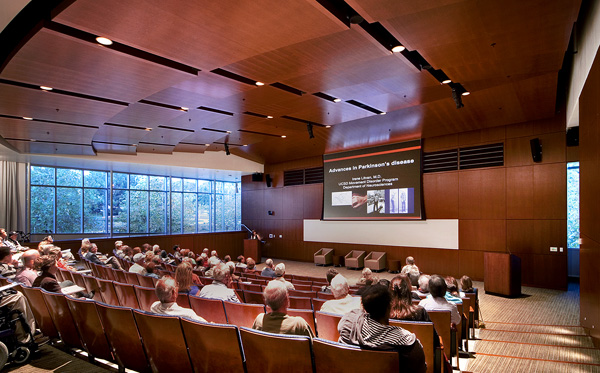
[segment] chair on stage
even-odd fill
[[[131,308],[108,305],[97,302],[96,307],[101,320],[106,335],[108,339],[117,363],[121,368],[125,368],[140,372],[151,372],[142,344]]]
[[[159,300],[157,296],[154,288],[138,286],[134,286],[135,294],[139,304],[139,309],[146,311],[151,311],[151,307],[153,303]]]
[[[315,311],[315,315],[317,328],[318,337],[324,339],[331,341],[337,342],[339,339],[338,324],[341,319],[344,315],[340,315],[326,312]]]
[[[180,319],[185,338],[189,347],[194,346],[189,351],[190,358],[196,372],[208,372],[213,370],[217,367],[224,372],[244,372],[244,361],[239,331],[237,326],[231,325],[198,322],[185,318]]]
[[[364,259],[366,254],[365,251],[355,250],[351,250],[345,257],[345,262],[346,268],[351,269],[362,269],[364,266]]]
[[[189,296],[191,308],[198,316],[202,317],[209,322],[212,322],[222,324],[227,324],[227,318],[225,312],[224,306],[222,300],[201,298],[196,296]]]
[[[228,322],[230,324],[240,326],[250,327],[253,325],[254,321],[258,315],[265,312],[265,306],[257,304],[237,303],[227,301],[223,301],[223,303]]]
[[[399,356],[397,352],[365,350],[358,347],[330,341],[321,338],[313,339],[313,351],[316,373],[345,373],[354,371],[359,372],[395,372],[399,371]]]
[[[368,254],[365,258],[364,263],[366,267],[374,271],[382,271],[386,269],[387,261],[387,253],[383,252],[379,252],[373,251]]]
[[[314,253],[314,261],[315,265],[320,265],[324,266],[329,265],[333,265],[333,261],[334,249],[328,248],[321,248],[321,249]]]
[[[313,372],[311,348],[311,338],[304,336],[286,335],[269,333],[242,327],[240,330],[243,350],[246,358],[246,363],[247,373],[258,373],[284,371],[305,372]]]
[[[85,300],[66,297],[67,302],[76,325],[84,347],[90,356],[94,358],[99,358],[107,360],[114,360],[112,353],[99,316],[96,307],[96,302],[89,300]]]

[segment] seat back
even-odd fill
[[[93,299],[97,301],[104,301],[101,290],[96,278],[92,276],[85,275],[81,275],[84,282],[87,292],[90,293],[91,291],[95,291],[95,293]]]
[[[124,284],[116,282],[113,282],[114,288],[118,299],[121,306],[128,307],[136,309],[140,309],[140,306],[135,292],[134,285],[128,284]]]
[[[114,286],[113,281],[96,278],[96,281],[99,287],[102,296],[103,302],[111,305],[118,306],[120,305],[120,302]]]
[[[73,272],[71,272],[71,275],[74,283],[79,286],[87,289],[86,284],[81,273]]]
[[[434,325],[443,345],[444,348],[449,358],[452,351],[451,350],[452,343],[451,342],[451,314],[449,310],[431,311],[428,310],[427,312]]]
[[[314,311],[320,311],[322,306],[328,299],[313,298],[312,300],[313,308]]]
[[[253,325],[254,321],[258,315],[265,312],[265,306],[257,304],[235,303],[233,302],[223,301],[223,303],[227,317],[228,323],[239,326],[251,327]]]
[[[318,292],[317,293],[317,298],[318,298],[326,300],[335,299],[334,295],[332,293]]]
[[[427,372],[433,373],[436,366],[441,367],[440,362],[436,362],[435,356],[434,325],[432,322],[419,322],[396,320],[391,319],[389,322],[390,325],[397,326],[414,333],[421,343],[423,348],[427,365]]]
[[[179,293],[177,298],[176,303],[180,306],[184,308],[191,308],[191,307],[188,294],[184,293]]]
[[[309,291],[314,292],[312,289],[312,285],[304,284],[298,284],[294,283],[294,286],[295,290],[302,291]]]
[[[155,287],[154,282],[152,277],[144,276],[146,275],[136,274],[140,286],[153,288]]]
[[[313,351],[316,373],[338,373],[357,372],[361,371],[368,372],[395,372],[399,371],[399,356],[397,352],[367,350],[363,350],[359,347],[333,342],[319,338],[313,339]]]
[[[192,366],[187,350],[187,346],[180,323],[179,317],[175,316],[160,315],[152,314],[138,310],[133,310],[134,315],[147,357],[151,367],[154,372],[192,372]],[[164,348],[168,345],[168,349]]]
[[[126,283],[134,285],[140,285],[140,282],[139,284],[137,273],[129,272],[124,272],[126,277],[127,281]]]
[[[296,316],[301,317],[307,322],[315,336],[317,335],[317,331],[315,322],[314,313],[312,310],[308,309],[297,309],[289,308],[286,313],[290,316]]]
[[[245,303],[258,304],[265,304],[263,294],[264,293],[255,291],[243,290],[243,295]]]
[[[65,297],[62,293],[54,293],[48,292],[42,289],[41,291],[53,321],[57,329],[61,339],[68,346],[79,348],[83,348],[77,327],[75,323]]]
[[[123,283],[127,283],[127,277],[124,271],[122,270],[113,270],[114,276],[115,274],[115,281]]]
[[[91,356],[107,360],[113,360],[113,358],[100,318],[96,309],[96,302],[89,300],[84,300],[66,297],[67,303],[69,307],[83,344],[85,349]]]
[[[255,283],[249,283],[251,284],[244,283],[240,283],[239,285],[241,290],[247,290],[256,292],[260,292],[262,291],[261,284]]]
[[[298,309],[311,310],[313,309],[312,305],[311,298],[305,297],[298,297],[290,296],[289,298],[290,304],[289,308]]]
[[[50,314],[50,312],[45,302],[40,288],[33,288],[22,286],[22,292],[28,300],[35,318],[37,327],[41,330],[44,335],[53,338],[58,338],[59,336],[58,331]]]
[[[311,340],[309,337],[277,334],[273,334],[242,327],[240,331],[243,349],[246,360],[247,373],[258,373],[284,371],[305,372],[313,372],[311,348]]]
[[[289,297],[290,296],[301,297],[316,298],[316,292],[312,291],[313,290],[308,291],[296,290],[288,290]]]
[[[336,342],[339,340],[339,333],[337,327],[339,322],[343,316],[341,315],[329,313],[327,312],[315,311],[315,315],[318,335],[320,338]]]
[[[227,324],[227,319],[222,300],[201,298],[197,296],[189,296],[190,305],[192,310],[199,316],[202,317],[209,322],[212,322],[222,324]]]
[[[151,307],[154,302],[159,301],[155,291],[155,288],[149,287],[134,286],[135,294],[139,304],[139,309],[146,311],[150,311]]]
[[[193,321],[185,318],[181,318],[181,324],[188,346],[194,346],[189,351],[190,358],[196,372],[208,372],[212,371],[217,367],[224,372],[244,372],[244,360],[239,331],[237,327],[233,325],[216,324]]]
[[[307,285],[312,286],[312,280],[300,279],[299,280],[298,276],[295,276],[291,281],[292,285],[293,283],[296,288],[296,285]]]
[[[112,351],[119,366],[134,370],[140,372],[146,372],[150,371],[147,360],[131,308],[108,305],[97,302],[96,307],[99,315],[106,335],[109,341]]]

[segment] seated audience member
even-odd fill
[[[418,284],[418,279],[420,275],[420,271],[418,267],[414,264],[415,262],[413,257],[411,256],[410,256],[406,258],[406,264],[402,269],[400,274],[404,274],[408,275],[412,285],[417,286]]]
[[[360,297],[354,297],[349,294],[349,285],[344,275],[338,274],[331,281],[331,291],[335,299],[329,300],[324,303],[321,308],[320,311],[338,314],[345,314],[355,309],[361,308],[361,301]]]
[[[214,299],[219,299],[239,303],[241,303],[234,290],[228,287],[231,281],[229,266],[220,262],[213,268],[213,283],[205,286],[201,290],[199,296],[203,298]]]
[[[471,279],[469,276],[465,275],[461,277],[461,288],[464,293],[475,293],[475,289],[473,288],[473,284]]]
[[[356,295],[360,295],[365,291],[366,287],[368,287],[378,282],[379,280],[372,272],[370,268],[364,268],[362,272],[362,276],[357,283],[359,287],[358,292],[357,290]]]
[[[406,274],[402,274],[393,278],[390,284],[390,288],[392,296],[391,309],[390,318],[395,319],[411,321],[431,321],[426,311],[422,306],[414,305],[412,302],[412,286],[408,277]]]
[[[191,263],[183,262],[176,267],[175,277],[178,287],[180,293],[185,293],[191,295],[198,295],[199,291],[200,291],[197,285],[194,284],[193,279],[193,273]]]
[[[143,275],[147,272],[144,266],[145,255],[141,253],[136,253],[133,257],[134,264],[129,268],[129,272],[136,273]]]
[[[387,287],[388,288],[390,288],[390,280],[384,279],[379,279],[379,281],[377,283]],[[420,301],[420,298],[419,299]]]
[[[0,275],[6,278],[13,279],[16,275],[16,271],[15,266],[19,266],[17,262],[13,260],[11,248],[7,246],[2,246],[0,249]]]
[[[181,259],[181,249],[179,245],[174,245],[173,249],[172,247],[173,252],[173,256],[178,259]]]
[[[7,238],[3,241],[4,245],[10,247],[11,249],[12,250],[17,252],[22,251],[28,249],[24,247],[18,242],[18,233],[15,231],[11,231],[11,232],[7,234]],[[0,229],[0,235],[2,231],[6,235],[6,232],[2,229]]]
[[[48,250],[44,250],[44,255],[49,255],[54,256],[57,262],[56,264],[59,269],[62,269],[70,271],[75,272],[78,270],[72,266],[69,265],[67,260],[63,258],[61,248],[56,246],[51,246]]]
[[[24,252],[21,258],[23,265],[17,272],[15,279],[18,282],[30,287],[33,286],[33,283],[38,276],[38,273],[36,269],[35,264],[36,259],[40,257],[39,250],[31,249]]]
[[[431,276],[426,274],[423,274],[419,276],[418,283],[418,289],[414,292],[421,297],[425,297],[430,294],[429,293],[429,280]]]
[[[462,299],[461,298],[465,296],[464,293],[459,291],[458,284],[457,280],[454,277],[450,276],[446,276],[445,280],[448,288],[447,293],[448,294],[457,299],[461,301],[459,302],[454,301],[456,302],[454,303],[462,303]],[[447,300],[451,301],[453,301],[447,297]]]
[[[98,253],[98,249],[96,244],[92,243],[89,251],[85,254],[85,258],[92,263],[100,265],[105,265],[110,266],[115,269],[122,269],[122,268],[116,257],[112,256],[108,258],[104,255],[102,253]]]
[[[337,276],[338,272],[335,268],[329,268],[326,274],[326,278],[328,285],[324,285],[322,286],[320,291],[324,293],[331,293],[331,282],[333,278]]]
[[[0,228],[0,245],[8,247],[12,249],[16,249],[14,246],[14,244],[8,240],[8,235],[5,228]]]
[[[284,274],[285,276],[285,264],[283,263],[279,263],[275,268],[275,277],[273,281],[279,281],[285,284],[286,288],[289,290],[295,290],[295,288],[293,284],[285,279]]]
[[[157,297],[160,300],[155,302],[151,305],[151,312],[158,314],[162,314],[189,318],[198,321],[206,322],[206,320],[196,314],[193,310],[179,306],[176,302],[178,295],[178,289],[176,281],[170,277],[163,277],[157,282],[155,290]]]
[[[249,257],[246,260],[247,267],[242,271],[245,273],[253,273],[260,274],[260,271],[256,269],[256,264],[255,260]]]
[[[64,288],[75,285],[72,281],[64,281],[59,283],[56,278],[56,274],[59,270],[56,264],[56,257],[52,255],[44,255],[37,258],[35,262],[36,267],[41,271],[41,274],[36,278],[32,284],[33,287],[40,287],[47,291],[57,293],[62,293],[62,288]],[[79,292],[72,294],[77,297],[93,298],[95,292],[93,290],[91,293]]]
[[[239,255],[237,258],[236,268],[244,269],[247,267],[245,258],[243,255]]]
[[[378,350],[395,351],[399,352],[401,371],[412,372],[425,372],[427,368],[423,348],[419,341],[414,334],[399,327],[389,325],[389,320],[391,304],[391,297],[389,289],[379,284],[375,284],[366,288],[361,297],[363,308],[354,310],[344,316],[339,322],[338,327],[340,336],[339,341],[343,343],[360,346],[361,348]]]
[[[114,249],[115,256],[120,257],[118,258],[123,258],[125,254],[124,255],[123,246],[124,246],[122,241],[118,240],[119,241],[115,241],[115,251]]]
[[[287,315],[287,310],[290,304],[286,286],[282,283],[278,281],[270,281],[266,287],[263,294],[265,302],[272,312],[259,314],[253,323],[252,328],[272,333],[285,334],[302,335],[314,337],[312,330],[306,321],[301,317],[296,317]]]
[[[221,261],[218,257],[218,254],[216,250],[213,250],[209,259],[209,265],[214,266],[222,262]]]
[[[51,235],[43,238],[43,239],[38,245],[38,249],[40,252],[47,246],[53,246],[53,239]],[[89,243],[89,240],[88,241]]]
[[[450,310],[451,314],[451,323],[455,325],[459,325],[461,321],[461,317],[457,309],[456,304],[447,301],[445,297],[447,286],[444,278],[438,275],[432,275],[429,281],[429,288],[430,294],[418,304],[423,307],[428,311]]]
[[[160,277],[157,272],[157,265],[155,264],[156,263],[152,261],[146,264],[146,272],[145,276],[154,278],[159,279]]]
[[[270,277],[275,277],[274,263],[272,259],[268,258],[265,263],[266,265],[266,267],[262,270],[261,275],[261,276]]]

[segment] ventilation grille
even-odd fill
[[[310,184],[323,183],[323,167],[318,167],[314,168],[284,171],[284,186],[292,186],[297,185]]]
[[[489,167],[496,167],[504,165],[504,143],[497,143],[485,145],[427,153],[423,153],[423,173],[450,171],[461,169],[469,169]]]

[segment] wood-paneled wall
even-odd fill
[[[252,182],[250,176],[242,178],[242,219],[245,224],[267,236],[267,243],[263,256],[304,261],[312,261],[313,253],[321,247],[333,247],[340,256],[354,249],[387,251],[389,259],[403,260],[406,256],[413,255],[424,272],[460,276],[467,274],[478,280],[483,279],[483,251],[511,252],[522,258],[522,284],[548,288],[567,289],[566,210],[566,163],[565,120],[561,116],[550,119],[445,136],[424,139],[424,148],[426,152],[500,142],[505,143],[505,166],[499,167],[427,174],[423,174],[423,190],[426,218],[431,219],[459,219],[459,250],[434,249],[425,247],[404,247],[312,242],[303,242],[303,219],[320,219],[323,198],[322,184],[283,187],[283,170],[322,166],[322,158],[314,157],[286,163],[265,165],[265,170],[273,179],[272,187],[268,188],[264,182]],[[539,137],[543,147],[543,161],[533,164],[529,140]],[[563,252],[550,252],[550,246],[563,247]]]
[[[579,99],[580,137],[580,233],[582,241],[580,249],[580,323],[588,330],[596,345],[600,347],[600,273],[599,269],[600,261],[600,162],[600,111],[599,107],[600,99],[600,54],[597,54]]]

